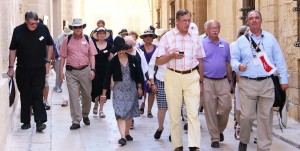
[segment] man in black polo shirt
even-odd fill
[[[42,132],[46,127],[45,123],[47,120],[47,116],[43,102],[43,91],[45,84],[45,75],[49,72],[50,66],[50,62],[53,50],[53,41],[48,29],[44,24],[38,24],[38,17],[37,13],[31,11],[25,13],[25,23],[18,26],[14,29],[10,47],[9,57],[8,76],[13,77],[14,75],[14,66],[15,58],[17,57],[16,80],[18,88],[20,92],[21,106],[21,123],[23,123],[20,129],[28,129],[31,127],[30,122],[30,106],[32,105],[34,109],[34,119],[36,123],[36,132]]]

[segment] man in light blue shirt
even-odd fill
[[[257,146],[257,150],[269,150],[272,142],[272,122],[273,120],[272,109],[275,98],[274,85],[271,77],[271,73],[266,71],[264,67],[261,64],[257,56],[256,48],[251,43],[250,36],[258,46],[261,51],[265,53],[268,59],[277,69],[276,73],[279,73],[281,88],[285,91],[288,87],[288,77],[285,60],[283,54],[277,41],[272,34],[261,29],[262,17],[259,11],[253,10],[248,13],[247,20],[250,29],[248,37],[242,36],[236,41],[236,50],[233,54],[231,60],[231,64],[233,68],[240,76],[239,87],[241,106],[240,136],[239,151],[246,151],[249,142],[252,124],[257,117],[257,137],[258,141]]]
[[[59,79],[59,72],[60,60],[59,55],[56,59],[55,64],[55,69],[54,67],[56,74],[56,80],[55,85],[53,91],[59,93],[63,92],[62,91],[62,83]],[[64,38],[73,33],[73,31],[67,26],[65,26],[64,29],[64,33],[58,36],[58,40],[56,44],[57,49],[57,53],[59,53],[60,49],[61,46]],[[67,100],[63,100],[62,107],[67,106],[68,103]]]

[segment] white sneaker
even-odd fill
[[[239,135],[240,131],[240,126],[238,124],[235,128],[235,131],[234,136],[236,140],[240,140],[240,133]]]
[[[53,89],[53,91],[57,93],[61,93],[63,91],[60,89]]]

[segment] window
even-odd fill
[[[175,28],[175,3],[173,2],[170,3],[171,11],[171,17],[170,20],[169,18],[170,22],[169,24],[171,28]]]
[[[246,23],[246,18],[249,11],[254,10],[255,10],[255,0],[243,0],[243,8],[240,9],[241,13],[242,11],[242,16],[239,18],[243,21],[243,25],[246,25],[247,21]]]
[[[161,27],[160,22],[161,13],[159,12],[161,12],[160,9],[157,9],[157,23],[155,24],[157,24],[156,28],[160,28]]]

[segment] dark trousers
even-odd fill
[[[30,106],[33,106],[34,112],[34,119],[36,123],[43,123],[47,121],[47,116],[45,108],[43,102],[43,90],[45,86],[45,79],[46,71],[45,67],[43,67],[36,69],[30,69],[18,68],[17,66],[16,73],[16,80],[18,88],[20,92],[21,106],[21,123],[30,123]]]

